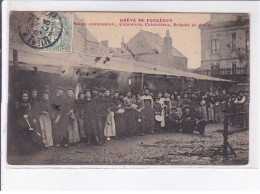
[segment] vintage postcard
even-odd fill
[[[250,13],[184,13],[134,12],[65,12],[49,11],[11,11],[9,21],[9,66],[7,144],[7,161],[9,165],[160,165],[247,165],[249,161],[249,111],[250,93],[249,89],[250,49]]]

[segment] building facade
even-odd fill
[[[140,32],[138,33],[126,43],[122,42],[121,47],[124,53],[125,48],[129,52],[130,56],[134,58],[134,60],[149,63],[155,65],[173,68],[181,70],[187,70],[187,64],[188,60],[182,53],[172,46],[172,39],[170,35],[169,30],[166,31],[166,36],[163,38],[159,36],[159,34],[154,33],[146,31],[140,30]]]
[[[201,33],[201,67],[195,70],[194,72],[211,76],[220,77],[237,81],[242,82],[248,81],[249,67],[250,46],[249,35],[250,34],[249,27],[249,15],[245,14],[211,14],[211,19],[208,23],[208,27],[200,27]]]

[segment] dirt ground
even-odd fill
[[[39,165],[244,165],[248,163],[248,154],[249,150],[248,139],[249,134],[248,131],[235,134],[229,137],[229,142],[234,149],[238,157],[230,156],[226,159],[220,156],[211,157],[215,151],[223,144],[223,135],[219,132],[224,126],[220,124],[208,124],[206,127],[205,135],[201,136],[194,132],[193,134],[173,133],[167,132],[155,135],[151,134],[146,134],[145,136],[131,137],[125,138],[118,140],[113,140],[102,145],[104,146],[79,144],[68,148],[58,148],[52,147],[39,153],[25,156],[12,154],[8,157],[8,164]]]

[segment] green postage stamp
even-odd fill
[[[35,49],[39,49],[39,51],[62,52],[72,52],[72,48],[73,28],[72,24],[73,22],[73,12],[25,12],[20,15],[19,25],[18,23],[19,33],[20,37],[25,44],[30,47]]]
[[[71,12],[60,12],[58,13],[62,26],[61,24],[62,30],[61,35],[56,42],[52,45],[48,47],[43,49],[43,51],[60,52],[72,52],[72,48],[73,28],[73,13]],[[46,24],[42,23],[41,29],[42,28],[46,28]],[[57,23],[53,22],[54,25]],[[57,36],[57,35],[58,34],[54,35]]]

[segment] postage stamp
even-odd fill
[[[52,12],[24,12],[21,16],[18,28],[19,28],[19,34],[21,38],[24,43],[32,48],[36,49],[40,49],[41,51],[64,52],[71,52],[72,48],[72,16],[74,14],[63,12],[64,13]]]

